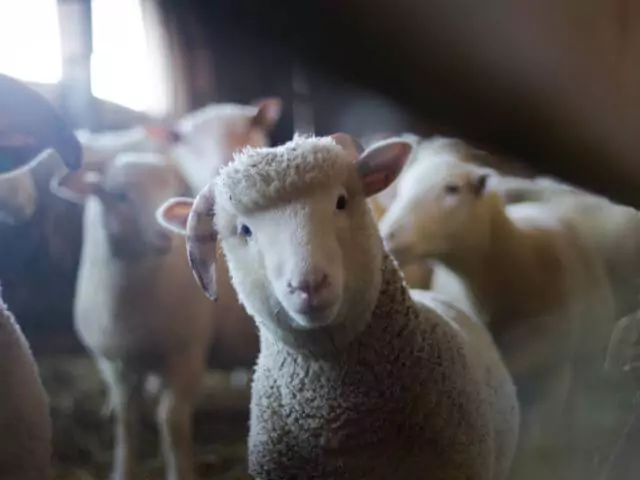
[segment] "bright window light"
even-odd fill
[[[57,10],[57,0],[0,0],[0,72],[7,75],[26,81],[44,83],[56,83],[62,78],[62,65],[61,44]]]
[[[92,0],[93,48],[91,63],[91,88],[94,96],[107,101],[113,102],[137,111],[148,111],[153,98],[153,85],[144,26],[142,10],[139,0]]]

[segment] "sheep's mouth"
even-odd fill
[[[297,325],[301,328],[308,329],[326,326],[333,323],[336,317],[339,306],[339,302],[333,301],[329,303],[327,302],[320,304],[309,304],[296,308],[292,313]]]

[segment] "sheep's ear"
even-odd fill
[[[471,183],[471,187],[473,192],[477,197],[482,196],[486,192],[490,177],[490,174],[486,172],[482,172],[473,179]]]
[[[186,236],[187,234],[187,226],[189,215],[193,206],[194,201],[192,198],[182,197],[176,197],[165,201],[163,205],[160,206],[156,212],[156,219],[161,226],[173,232]]]
[[[357,164],[358,171],[363,185],[365,196],[369,197],[385,189],[398,177],[414,149],[411,141],[394,139],[379,143],[373,146],[368,150],[358,159]]]
[[[94,171],[78,170],[80,171],[61,172],[53,176],[50,183],[50,189],[56,196],[75,203],[82,204],[87,196],[92,195],[99,195],[103,193],[102,184],[102,172]]]
[[[198,195],[193,203],[187,223],[187,249],[189,264],[198,283],[209,299],[215,301],[217,297],[216,270],[217,250],[217,231],[214,224],[215,201],[214,194],[209,184]]]
[[[178,130],[176,125],[160,123],[149,123],[144,126],[148,136],[156,140],[162,141],[168,144],[174,144],[180,142],[183,138],[181,132]]]
[[[253,101],[252,104],[257,107],[257,111],[252,120],[252,125],[264,128],[266,130],[272,129],[280,118],[282,111],[282,100],[277,97],[270,97]]]

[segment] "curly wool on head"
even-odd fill
[[[228,207],[242,214],[258,209],[267,208],[281,202],[285,202],[311,190],[339,182],[345,178],[348,172],[344,151],[330,137],[316,137],[296,135],[293,140],[281,146],[268,148],[255,148],[247,147],[234,154],[234,161],[222,168],[215,180],[216,198],[222,202],[228,201]],[[283,177],[283,170],[288,173]]]

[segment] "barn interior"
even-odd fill
[[[490,154],[478,162],[502,174],[529,180],[544,174],[634,208],[640,208],[638,156],[640,152],[638,82],[640,49],[640,25],[623,27],[613,21],[614,14],[634,19],[633,13],[586,7],[577,1],[543,2],[536,7],[518,9],[504,0],[491,2],[475,16],[462,0],[450,1],[446,7],[408,0],[391,2],[132,0],[24,0],[0,2],[0,73],[18,79],[47,99],[86,145],[91,138],[109,143],[118,135],[144,127],[153,140],[164,141],[183,117],[215,104],[259,105],[270,98],[279,100],[277,119],[268,128],[269,145],[282,145],[298,134],[322,136],[344,131],[367,147],[387,138],[409,134],[424,140],[436,135],[457,137]],[[55,195],[50,183],[65,167],[43,161],[27,172],[34,184],[33,211],[20,219],[0,220],[0,279],[3,298],[28,341],[49,399],[53,431],[53,463],[55,480],[93,480],[109,478],[114,459],[114,421],[104,380],[74,324],[74,306],[83,251],[83,205]],[[513,480],[554,479],[622,480],[636,478],[640,469],[640,413],[636,419],[638,383],[633,355],[620,369],[586,386],[574,408],[582,430],[566,448],[572,454],[568,470],[554,470],[555,459],[541,447],[525,470],[512,474]],[[248,479],[247,458],[251,380],[256,351],[248,362],[217,357],[216,344],[211,347],[193,418],[194,463],[199,479]],[[141,419],[139,479],[165,479],[165,465],[150,397]],[[623,336],[630,352],[640,339],[640,329],[614,334],[615,326],[635,324],[640,294],[630,309],[610,327],[603,345]],[[611,233],[640,248],[640,231],[611,229]],[[0,143],[0,158],[24,156],[24,147]],[[410,287],[430,289],[430,278],[405,275]],[[238,340],[248,350],[255,349],[254,337]],[[626,29],[626,40],[614,40],[615,29]]]

